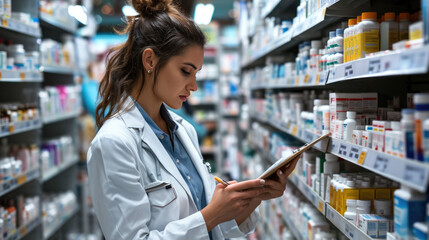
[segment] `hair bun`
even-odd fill
[[[172,0],[132,0],[132,4],[135,10],[143,17],[151,17],[161,12],[165,12],[165,13],[169,12],[170,9],[172,5]]]

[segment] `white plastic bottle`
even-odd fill
[[[334,127],[335,125],[334,134],[335,138],[339,139],[343,139],[344,133],[344,122],[346,119],[346,112],[340,112],[338,113],[338,117],[335,121]]]
[[[314,122],[314,127],[316,131],[316,133],[320,133],[322,132],[323,118],[323,111],[321,110],[321,106],[323,105],[327,105],[329,104],[329,100],[319,99],[315,99],[314,102],[313,112]]]
[[[338,161],[338,157],[332,154],[328,153],[326,153],[325,156],[326,161],[324,163],[324,173],[327,174],[336,174],[340,172],[340,165]]]
[[[330,110],[329,105],[324,105],[319,107],[320,111],[322,111],[323,116],[322,127],[322,134],[326,134],[330,132]]]
[[[395,13],[391,12],[388,13],[385,13],[384,18],[385,16],[384,20],[385,21],[380,24],[380,50],[382,51],[387,50],[391,50],[392,48],[392,44],[397,42],[398,40],[398,24],[396,21],[395,17]]]
[[[346,219],[354,224],[356,223],[356,208],[357,200],[351,199],[347,199],[346,201],[347,209],[345,213],[344,212],[344,216]]]
[[[327,43],[327,46],[328,54],[332,54],[336,52],[335,51],[334,39],[336,36],[336,31],[330,31],[329,34],[329,39]]]
[[[409,32],[410,18],[410,14],[406,12],[399,14],[399,41],[403,40],[407,40],[409,37]]]
[[[333,46],[335,53],[339,53],[344,51],[344,30],[342,29],[336,29],[336,35],[332,42],[333,42]]]
[[[355,121],[356,116],[356,112],[348,111],[347,112],[347,118],[344,122],[344,132],[343,139],[348,142],[352,142],[352,138],[353,132],[356,128],[356,119]]]
[[[414,109],[402,109],[401,130],[403,132],[404,136],[405,150],[406,154],[406,158],[413,159],[415,158],[415,147],[414,138],[415,130]]]
[[[312,42],[311,40],[310,58],[310,69],[312,72],[317,70],[318,69],[319,51],[320,50],[322,46],[322,42],[318,40],[313,40]]]
[[[350,61],[351,49],[351,43],[352,45],[351,36],[352,30],[353,28],[356,24],[356,19],[349,19],[348,22],[348,29],[347,27],[344,31],[344,63]]]
[[[426,217],[425,215],[426,199],[426,194],[418,192],[402,184],[400,189],[394,192],[394,225],[395,233],[402,239],[412,239],[412,234],[413,224],[416,222],[424,222]]]
[[[358,51],[357,58],[364,58],[366,54],[376,52],[380,50],[379,43],[379,29],[380,27],[377,21],[377,12],[363,12],[362,15],[362,22],[357,25],[358,31],[357,29],[358,35]]]

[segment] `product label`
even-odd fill
[[[413,131],[411,132],[405,132],[405,143],[406,153],[406,157],[410,159],[414,159],[414,133]]]
[[[410,40],[414,40],[423,38],[423,34],[421,30],[419,29],[420,30],[415,30],[411,32],[410,33]]]
[[[379,199],[390,199],[391,195],[391,191],[390,188],[378,188],[380,189],[376,189],[376,197],[374,198]]]
[[[364,58],[366,54],[376,52],[378,52],[380,48],[379,47],[379,30],[377,29],[371,29],[358,34],[358,57],[360,58]]]
[[[416,156],[415,156],[418,160],[422,161],[423,159],[423,149],[422,144],[423,146],[422,126],[422,122],[420,119],[416,119],[415,122],[415,145],[416,153],[415,151]]]
[[[395,232],[402,238],[407,238],[412,236],[413,223],[417,222],[421,222],[425,220],[425,201],[407,201],[395,195],[394,200],[394,220]]]
[[[390,51],[392,48],[393,43],[399,42],[398,41],[398,31],[396,30],[390,30],[389,33],[389,39],[388,44]]]

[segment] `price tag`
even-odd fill
[[[376,59],[378,60],[373,60],[369,61],[368,74],[370,74],[379,73],[381,70],[381,63],[380,59]]]
[[[295,82],[296,87],[298,84],[299,86],[299,76],[297,76]]]
[[[350,151],[348,156],[355,161],[358,161],[359,157],[360,157],[360,153],[361,149],[360,148],[355,146],[351,146]]]
[[[358,164],[363,165],[364,163],[367,152],[367,150],[365,149],[363,149],[360,154],[359,158],[357,162]]]
[[[26,235],[27,231],[27,229],[25,225],[20,231],[20,235],[22,236]]]
[[[335,218],[336,214],[333,212],[334,210],[328,207],[327,210],[327,215],[328,219],[329,219],[333,222],[335,222]]]
[[[384,172],[386,171],[389,164],[389,159],[387,157],[383,156],[380,154],[378,154],[375,161],[374,166],[373,168],[379,171]]]
[[[323,215],[324,211],[323,212],[324,209],[324,202],[319,199],[318,204],[318,209]]]
[[[425,169],[420,167],[406,164],[404,174],[404,180],[408,182],[410,182],[417,185],[421,185],[425,180],[426,173]]]
[[[344,144],[340,144],[339,150],[339,154],[345,157],[349,156],[348,155],[348,146]]]
[[[4,27],[8,27],[8,21],[6,19],[2,19],[2,24]]]
[[[355,233],[356,227],[352,226],[351,223],[347,222],[345,222],[344,232],[346,236],[350,239],[355,239],[356,235]]]
[[[22,72],[20,74],[20,78],[21,80],[25,80],[26,75],[24,74],[26,73]]]
[[[304,83],[309,83],[310,82],[310,78],[309,74],[306,74],[304,79]]]
[[[292,134],[293,136],[297,136],[298,131],[298,127],[295,125],[293,125],[292,128]]]
[[[336,141],[331,141],[331,146],[330,151],[333,152],[334,152],[335,149],[337,145]]]
[[[354,71],[353,66],[351,63],[350,65],[346,65],[344,69],[344,77],[350,77],[354,76]]]
[[[27,181],[27,177],[25,173],[24,175],[21,175],[21,176],[17,178],[17,182],[18,184],[22,184],[26,182]]]
[[[320,81],[320,73],[317,73],[316,77],[315,84],[318,85]]]

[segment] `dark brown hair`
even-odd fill
[[[96,108],[96,122],[98,127],[101,127],[105,121],[121,111],[127,96],[131,95],[132,90],[140,84],[140,88],[143,88],[144,78],[142,59],[142,54],[145,49],[151,48],[160,59],[154,69],[154,76],[155,80],[160,70],[168,61],[173,56],[179,55],[187,47],[196,44],[204,47],[206,40],[204,35],[200,29],[192,19],[181,14],[171,0],[132,0],[132,5],[140,15],[126,18],[128,23],[125,29],[121,31],[117,31],[118,34],[124,34],[128,33],[128,38],[126,42],[110,50],[106,59],[106,71],[100,83],[99,92],[100,101]]]

